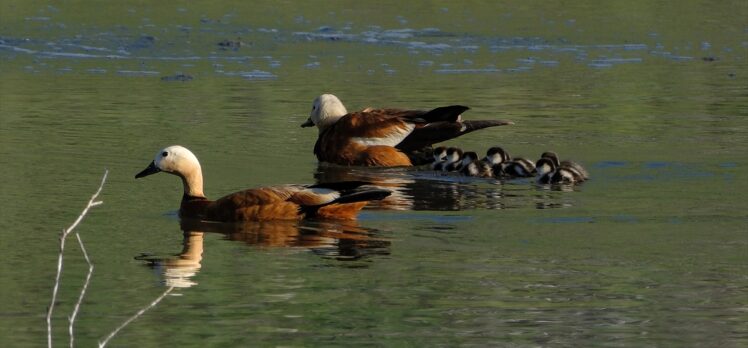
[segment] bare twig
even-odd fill
[[[65,242],[67,237],[77,226],[83,219],[89,210],[91,208],[104,203],[100,201],[96,201],[96,199],[102,190],[108,174],[108,170],[106,170],[102,178],[101,184],[98,189],[91,198],[86,206],[78,217],[71,226],[63,230],[60,239],[60,245],[57,268],[57,272],[53,289],[52,298],[48,311],[46,319],[47,325],[48,348],[52,348],[52,332],[51,321],[53,312],[57,297],[63,265],[63,257]],[[72,343],[72,336],[71,338],[71,345]]]
[[[141,309],[134,315],[128,319],[124,322],[107,336],[104,340],[99,342],[99,348],[105,347],[108,342],[122,329],[133,321],[139,317],[148,310],[154,307],[175,288],[173,286],[168,288],[165,292],[153,301],[147,306]]]
[[[88,255],[81,239],[80,235],[76,232],[75,234],[79,243],[82,252],[89,267],[87,275],[82,289],[81,290],[80,295],[76,303],[73,311],[69,319],[69,328],[70,344],[70,348],[74,348],[74,334],[73,330],[75,321],[90,281],[94,268],[94,267]]]

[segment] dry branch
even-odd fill
[[[93,195],[86,206],[76,220],[68,228],[63,230],[60,239],[60,246],[57,267],[57,272],[51,300],[46,319],[47,325],[47,331],[48,347],[52,348],[52,330],[51,321],[57,297],[63,266],[63,257],[66,238],[78,225],[83,219],[91,208],[104,203],[101,201],[95,201],[102,190],[108,174],[106,169],[97,191]],[[71,347],[73,343],[72,331],[73,324],[80,304],[84,295],[93,269],[79,236],[79,241],[86,259],[89,264],[89,272],[80,297],[72,316],[70,318],[70,322],[69,331],[71,335],[70,341]]]

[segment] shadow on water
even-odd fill
[[[533,207],[539,209],[544,209],[568,207],[572,205],[572,201],[561,193],[577,190],[575,186],[563,185],[540,185],[535,183],[534,178],[504,180],[479,178],[466,176],[455,173],[433,171],[424,167],[402,168],[379,168],[349,167],[320,163],[314,176],[317,183],[322,183],[353,180],[370,182],[375,187],[392,191],[392,195],[379,202],[373,202],[366,208],[388,210],[445,211],[458,211],[479,209],[500,210]]]
[[[297,248],[306,249],[324,258],[340,261],[354,261],[377,255],[389,255],[390,241],[380,236],[379,231],[361,227],[354,221],[319,221],[313,220],[252,222],[232,224],[226,223],[216,223],[188,220],[182,220],[179,225],[183,232],[182,251],[175,255],[166,257],[146,254],[139,255],[134,258],[146,262],[149,266],[159,270],[165,285],[184,288],[191,287],[197,284],[192,278],[199,272],[202,266],[205,233],[222,233],[226,239],[245,243],[250,246],[262,248]]]

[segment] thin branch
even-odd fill
[[[102,190],[108,174],[108,170],[106,170],[102,178],[100,186],[81,213],[71,226],[64,230],[62,232],[60,239],[60,246],[58,258],[57,271],[54,284],[51,302],[48,311],[46,319],[47,325],[48,348],[52,348],[52,332],[51,321],[53,312],[57,297],[63,265],[63,257],[65,242],[67,237],[77,226],[83,219],[89,210],[91,208],[104,203],[100,201],[95,201]]]
[[[99,342],[99,348],[103,348],[118,332],[129,324],[136,319],[142,315],[148,310],[154,307],[176,287],[171,286],[165,292],[153,301],[147,306],[141,309],[134,315],[128,319],[124,322],[107,336],[104,340]]]
[[[70,348],[74,348],[74,324],[81,305],[90,282],[94,267],[87,253],[81,238],[77,231],[75,234],[79,243],[82,252],[89,267],[87,275],[82,289],[81,290],[80,295],[76,303],[73,311],[69,319],[69,328],[70,344]]]

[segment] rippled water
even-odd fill
[[[72,222],[96,188],[105,168],[110,174],[98,205],[78,229],[96,268],[75,327],[77,345],[93,345],[173,285],[175,291],[112,338],[111,346],[437,346],[748,346],[748,216],[743,195],[747,188],[748,112],[748,9],[742,1],[713,2],[556,4],[532,1],[514,4],[363,2],[337,3],[337,7],[287,2],[144,4],[124,1],[114,4],[0,3],[0,217],[5,224],[0,271],[0,346],[42,346],[46,340],[45,313],[51,297],[60,230]],[[512,119],[516,125],[476,132],[447,144],[480,152],[499,144],[514,154],[533,158],[550,149],[587,166],[593,180],[563,191],[536,185],[530,180],[482,180],[420,170],[347,168],[318,164],[311,153],[317,131],[300,128],[316,95],[335,92],[352,111],[370,106],[426,108],[452,104],[468,105],[467,119]],[[133,180],[158,149],[171,144],[187,145],[201,159],[209,198],[259,185],[358,179],[370,180],[395,192],[392,197],[365,210],[356,222],[265,223],[236,226],[181,223],[176,216],[181,187],[174,177],[163,175]],[[67,317],[77,299],[87,268],[74,239],[70,240],[53,326],[55,345],[67,344]]]

